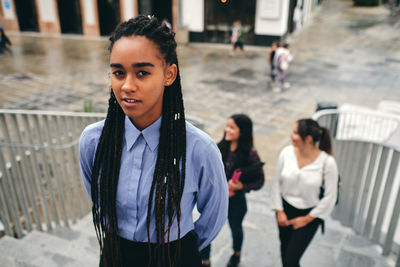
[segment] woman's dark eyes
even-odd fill
[[[118,77],[119,76],[123,75],[125,73],[123,71],[117,70],[118,71],[114,71],[113,74],[113,75]]]
[[[141,77],[145,76],[149,74],[149,72],[145,71],[140,71],[136,74],[140,77]]]
[[[113,75],[117,77],[121,77],[126,74],[124,73],[126,72],[119,70],[115,70],[117,71],[112,72]],[[144,77],[150,74],[149,72],[145,71],[139,71],[135,74],[140,78],[140,77]]]

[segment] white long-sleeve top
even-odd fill
[[[330,155],[323,151],[321,151],[317,158],[311,163],[301,168],[298,167],[297,157],[294,150],[294,147],[290,145],[284,148],[281,152],[278,161],[275,173],[275,178],[273,183],[272,196],[273,208],[276,210],[283,210],[282,197],[291,205],[299,209],[305,209],[314,207],[309,214],[314,217],[325,219],[329,216],[335,205],[337,194],[338,172],[335,159]],[[322,199],[319,198],[320,188],[323,182],[325,191]]]

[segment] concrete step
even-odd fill
[[[13,258],[10,257],[6,255],[1,254],[3,255],[0,258],[0,266],[3,267],[33,267],[35,266],[27,263],[25,263],[20,261],[20,260]]]
[[[96,236],[95,231],[94,225],[93,224],[92,213],[88,213],[88,214],[78,221],[75,224],[71,225],[71,229],[75,231],[79,231],[80,232],[85,233],[91,236]]]
[[[21,239],[17,239],[7,236],[0,239],[0,249],[1,253],[0,260],[0,267],[10,267],[61,266],[75,267],[86,266],[98,266],[99,258],[99,248],[92,221],[91,214],[89,214],[69,228],[63,227],[59,227],[47,233],[37,231],[33,231]]]
[[[65,237],[67,232],[68,232],[69,239],[61,238],[56,234],[45,233],[36,231],[31,232],[24,238],[21,241],[30,246],[35,247],[42,250],[49,251],[63,255],[67,257],[71,257],[85,263],[87,267],[88,266],[95,266],[98,264],[99,256],[98,244],[96,239],[81,233],[73,231],[67,229],[58,230],[59,234],[62,230]]]
[[[37,267],[41,266],[52,267],[56,267],[60,266],[69,267],[92,266],[97,266],[89,263],[89,264],[74,257],[74,255],[65,256],[65,255],[59,253],[53,252],[53,249],[46,248],[42,248],[34,246],[30,243],[25,242],[24,239],[18,240],[12,237],[4,236],[0,241],[0,249],[1,253],[0,262],[0,266],[9,267]]]

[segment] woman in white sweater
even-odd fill
[[[281,243],[281,251],[282,263],[284,267],[300,266],[299,263],[301,257],[317,231],[318,227],[333,209],[336,201],[337,194],[338,172],[336,162],[332,155],[331,141],[328,129],[319,126],[317,122],[311,119],[302,119],[297,121],[291,134],[292,145],[285,147],[281,152],[277,164],[273,186],[273,206],[276,212],[276,216],[279,228],[279,236]],[[321,196],[321,186],[324,190]]]

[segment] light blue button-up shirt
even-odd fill
[[[186,174],[184,190],[181,201],[181,207],[182,213],[180,225],[182,238],[186,233],[194,229],[198,237],[198,246],[200,250],[209,244],[216,236],[226,221],[228,206],[228,187],[220,152],[213,140],[206,134],[186,121]],[[117,193],[117,212],[119,232],[122,238],[139,242],[147,242],[147,227],[146,223],[149,195],[157,158],[161,121],[161,117],[151,125],[142,131],[138,130],[126,115],[125,120],[125,130],[121,160],[121,165]],[[80,165],[84,185],[89,195],[91,195],[91,180],[92,168],[98,143],[104,124],[104,120],[86,127],[81,136],[79,146]],[[156,243],[155,218],[154,211],[151,216],[150,231],[150,238],[152,243]],[[170,241],[176,240],[178,236],[177,223],[175,219],[170,235]],[[194,223],[192,214],[195,204],[201,216]]]

